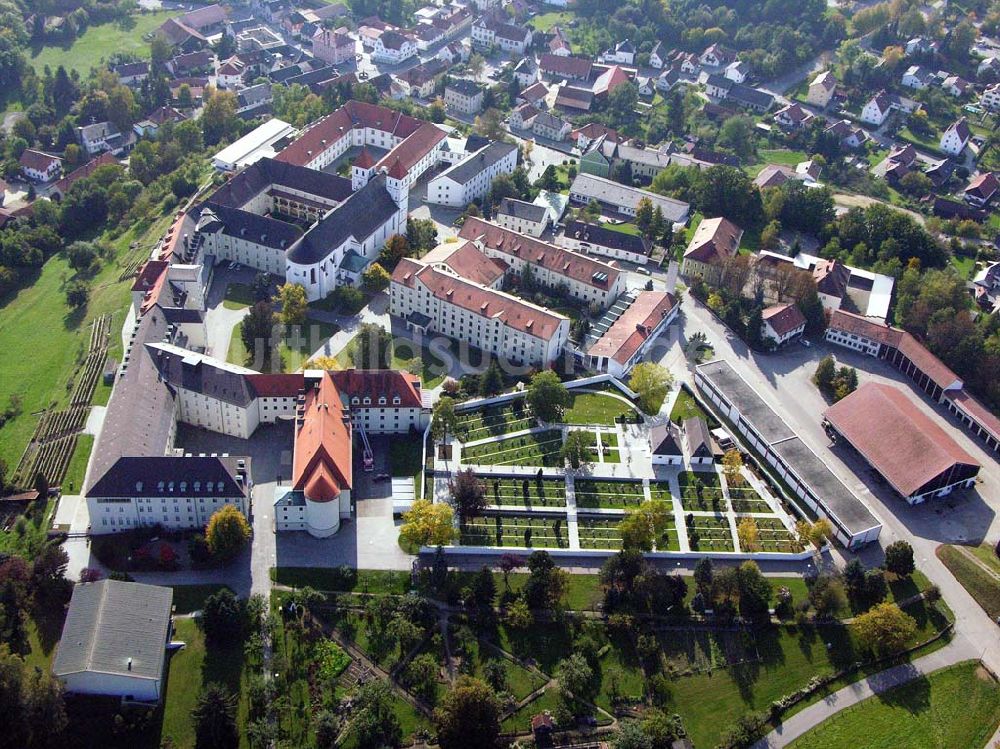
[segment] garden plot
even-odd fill
[[[696,515],[690,514],[686,516],[687,534],[690,547],[693,551],[734,551],[733,541],[728,518],[722,515]]]
[[[670,627],[657,630],[657,634],[667,666],[677,672],[693,671],[700,672],[737,665],[756,662],[760,660],[753,635],[744,630],[702,629],[683,629]]]
[[[603,462],[608,463],[621,463],[620,453],[618,449],[618,442],[617,433],[613,432],[602,432],[600,435],[601,443],[603,447]],[[598,434],[591,432],[584,432],[588,435],[590,444],[589,451],[589,461],[595,463],[602,461],[598,452],[597,444]]]
[[[615,423],[616,419],[623,417],[634,419],[635,415],[635,409],[615,397],[598,393],[579,392],[572,395],[572,404],[565,414],[565,421],[570,424],[583,424],[610,425]],[[612,391],[620,395],[620,391],[612,387]]]
[[[788,531],[780,517],[755,517],[754,520],[758,528],[761,550],[767,552],[783,552],[788,553],[802,551],[802,545],[793,532]]]
[[[516,399],[510,403],[457,413],[457,436],[465,443],[510,433],[530,428],[537,425],[524,399]]]
[[[467,519],[460,524],[460,544],[468,546],[483,546],[545,548],[569,548],[567,521],[564,516],[544,517],[533,515],[486,515],[481,517]]]
[[[716,472],[701,472],[681,471],[678,476],[681,495],[682,506],[685,511],[720,512],[727,510],[719,476]]]
[[[645,500],[642,483],[633,481],[591,480],[582,480],[578,479],[575,483],[575,491],[577,508],[590,508],[621,509],[638,506]]]
[[[769,503],[759,495],[759,494],[753,487],[748,485],[735,486],[729,485],[729,495],[734,513],[773,513],[773,509]]]
[[[533,477],[517,478],[506,478],[483,475],[479,477],[485,485],[487,501],[498,506],[551,507],[565,507],[566,482],[561,479],[549,479]]]
[[[657,500],[671,502],[673,497],[669,483],[665,481],[662,482],[650,481],[650,496],[652,500]]]
[[[601,549],[620,550],[622,546],[622,539],[619,527],[620,518],[586,517],[578,517],[578,524],[580,549]]]
[[[561,454],[563,440],[561,430],[546,430],[541,432],[504,439],[463,448],[462,453],[462,462],[466,464],[493,465],[508,465],[562,467],[564,463]]]

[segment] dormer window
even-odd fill
[[[399,405],[401,402],[401,398],[398,396],[394,396],[393,401],[393,405]]]
[[[157,488],[159,492],[163,492],[165,487],[164,482],[160,481],[157,485]]]
[[[351,401],[352,405],[358,405],[360,402],[359,398],[355,396],[356,397],[353,397]]]
[[[220,482],[217,482],[217,487],[218,491],[222,492],[224,488],[224,484],[222,481],[218,481]]]
[[[201,482],[199,481],[195,481],[193,485],[194,491],[198,493],[201,489]]]
[[[143,482],[141,481],[137,481],[135,485],[135,488],[137,492],[141,492],[143,488]]]
[[[387,401],[385,397],[381,396],[380,398],[379,396],[379,405],[385,405]]]
[[[168,484],[168,491],[173,493],[174,489],[174,483],[175,482],[171,481]]]
[[[371,403],[371,398],[366,396],[363,400],[363,405],[370,405]]]
[[[187,489],[187,482],[185,481],[181,481],[179,487],[181,492],[185,492]]]

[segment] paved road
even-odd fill
[[[761,740],[754,744],[753,749],[779,749],[787,746],[808,731],[840,711],[873,696],[878,695],[922,676],[966,660],[978,659],[979,654],[970,642],[959,636],[945,647],[915,661],[890,668],[843,688],[794,715]]]

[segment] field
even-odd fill
[[[149,42],[143,37],[154,30],[170,17],[177,15],[176,10],[135,14],[127,24],[111,23],[92,26],[67,46],[46,45],[32,48],[28,60],[40,75],[47,65],[53,72],[61,64],[69,70],[76,69],[84,78],[92,67],[97,67],[113,53],[127,52],[147,59],[150,54]]]
[[[572,406],[565,412],[565,422],[571,424],[613,425],[616,417],[626,414],[630,416],[634,415],[634,409],[616,398],[606,395],[595,393],[578,393],[573,396]]]
[[[131,279],[118,281],[126,262],[146,253],[170,222],[169,214],[149,224],[133,226],[110,243],[115,255],[104,263],[93,279],[90,301],[85,310],[75,313],[65,302],[63,286],[74,275],[63,255],[55,255],[46,262],[33,282],[12,295],[0,299],[0,349],[6,353],[0,359],[0,406],[6,407],[11,395],[17,393],[23,400],[22,413],[0,429],[0,458],[13,471],[35,428],[40,411],[68,406],[71,394],[66,384],[77,372],[89,340],[93,321],[102,314],[111,313],[111,334],[109,355],[120,360],[122,351],[119,333],[130,298]],[[93,403],[107,403],[111,389],[99,381],[93,399]],[[131,242],[138,242],[142,250],[128,251]]]
[[[75,448],[63,481],[64,492],[71,494],[82,490],[87,465],[94,443],[94,436],[81,433],[77,439]]]
[[[941,545],[936,551],[937,555],[959,582],[989,615],[993,620],[1000,616],[1000,582],[967,557],[956,547]]]
[[[1000,687],[976,662],[965,662],[920,678],[877,697],[872,697],[833,716],[791,744],[794,749],[816,749],[839,746],[875,746],[885,749],[961,749],[984,746],[1000,719]]]

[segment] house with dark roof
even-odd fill
[[[715,461],[716,455],[720,453],[705,419],[700,416],[693,416],[683,420],[682,429],[685,453],[691,465],[712,465]]]
[[[593,254],[642,265],[647,264],[652,248],[652,243],[640,235],[616,229],[612,226],[600,223],[590,223],[574,220],[568,222],[562,234],[555,238],[555,244],[586,254]]]
[[[650,429],[650,437],[651,457],[653,465],[684,465],[684,453],[682,445],[682,438],[678,426],[669,420],[653,425]]]
[[[548,54],[542,54],[539,60],[539,67],[543,75],[554,80],[589,81],[593,67],[592,61],[586,58]]]
[[[432,178],[427,184],[426,202],[435,204],[463,208],[475,200],[483,198],[488,193],[494,179],[501,174],[512,174],[517,165],[518,150],[516,145],[503,142],[491,142],[446,169]]]
[[[58,177],[62,169],[62,161],[59,157],[29,148],[24,150],[19,160],[22,174],[28,179],[37,182],[47,183]]]
[[[943,132],[940,141],[939,146],[942,151],[948,154],[956,156],[960,154],[965,148],[972,136],[971,130],[965,117],[961,117]]]
[[[549,211],[543,206],[511,198],[505,197],[494,215],[494,220],[502,227],[509,230],[535,237],[540,237],[549,226]]]
[[[700,277],[710,284],[717,284],[725,265],[738,253],[743,230],[732,222],[722,217],[701,220],[685,251],[681,266],[681,274],[689,278]]]
[[[805,330],[806,320],[796,304],[786,303],[767,307],[762,311],[761,333],[764,339],[771,341],[776,346],[780,346],[802,335]]]
[[[971,205],[978,208],[983,208],[991,201],[1000,189],[1000,180],[994,172],[982,172],[972,179],[964,191],[964,199]]]
[[[466,79],[454,79],[446,84],[444,94],[444,101],[448,110],[467,115],[477,114],[482,109],[484,100],[485,90],[479,83]]]

